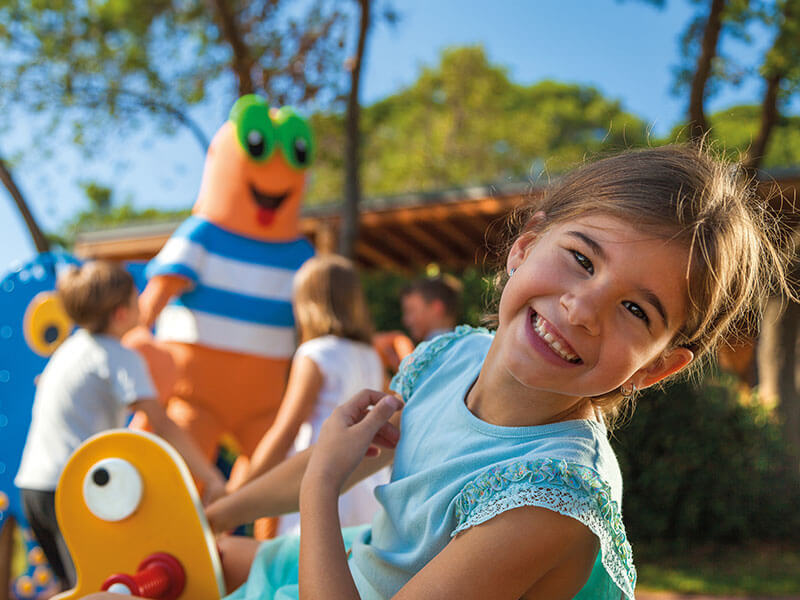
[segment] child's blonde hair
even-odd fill
[[[371,342],[372,326],[366,302],[358,274],[352,262],[345,258],[337,255],[324,255],[312,258],[304,263],[295,276],[293,298],[295,317],[297,321],[301,343],[325,335],[333,335],[367,343]]]
[[[686,347],[695,354],[691,369],[698,369],[722,340],[735,340],[755,330],[769,294],[780,290],[794,297],[786,278],[790,254],[788,229],[782,227],[766,201],[756,195],[752,179],[744,178],[738,166],[717,160],[703,146],[669,145],[626,152],[587,164],[561,178],[513,216],[521,236],[540,234],[555,225],[591,214],[602,214],[621,219],[655,236],[684,243],[689,249],[687,319],[671,341],[672,347]],[[618,390],[592,400],[612,419],[622,407],[623,399]],[[505,284],[504,270],[498,281],[500,290]],[[544,213],[544,218],[533,218],[538,213]]]
[[[99,260],[86,263],[79,267],[72,266],[58,277],[57,284],[57,292],[67,314],[75,323],[93,333],[102,333],[106,331],[115,310],[128,304],[135,288],[133,278],[121,264]]]

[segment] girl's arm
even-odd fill
[[[262,517],[277,516],[298,511],[300,486],[314,446],[304,451],[292,456],[227,496],[220,499],[206,508],[206,514],[212,529],[215,533],[221,533]],[[393,427],[386,433],[388,441],[379,455],[365,457],[347,480],[342,489],[346,490],[383,467],[391,463],[394,453],[393,448],[399,437],[399,414],[392,421]]]
[[[393,597],[399,600],[407,600],[423,597],[430,600],[457,598],[464,600],[491,598],[498,599],[539,598],[571,600],[578,593],[588,580],[599,549],[599,539],[585,526],[576,520],[545,508],[526,506],[507,511],[458,535]]]
[[[299,578],[301,599],[312,598],[359,598],[358,594],[348,568],[338,513],[338,497],[346,481],[364,457],[379,453],[377,446],[394,447],[397,440],[389,419],[398,413],[403,404],[399,398],[376,391],[364,390],[346,403],[338,407],[324,423],[303,477],[300,492],[300,508],[301,524]]]
[[[300,356],[292,362],[286,390],[275,421],[259,443],[251,457],[249,469],[242,480],[229,484],[229,489],[235,490],[271,469],[285,459],[293,443],[302,424],[310,417],[323,384],[323,375],[315,362],[307,356]]]
[[[505,512],[458,535],[396,594],[397,599],[436,598],[461,598],[466,599],[531,597],[570,600],[587,581],[597,553],[598,543],[596,536],[580,522],[547,509],[525,506]],[[310,460],[301,486],[300,505],[302,534],[300,544],[300,598],[355,599],[359,596],[349,570],[341,535],[337,507],[339,488],[360,459],[385,432],[385,423],[401,405],[397,399],[374,392],[364,392],[336,410],[323,426],[315,451]]]

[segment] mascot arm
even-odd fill
[[[150,329],[158,316],[171,298],[182,293],[193,284],[187,279],[176,275],[157,275],[150,280],[139,298],[140,318],[141,324]]]

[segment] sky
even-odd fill
[[[669,0],[662,9],[638,0],[415,0],[394,0],[392,4],[401,17],[395,26],[380,24],[372,30],[368,43],[366,64],[362,79],[362,104],[370,104],[413,83],[423,67],[437,65],[441,51],[449,46],[481,44],[492,63],[504,66],[513,82],[529,85],[545,79],[595,86],[608,98],[618,99],[625,109],[646,120],[656,134],[664,134],[685,117],[686,100],[671,94],[676,66],[680,61],[679,38],[696,9],[689,0]],[[122,137],[108,147],[108,154],[89,161],[68,144],[57,148],[46,162],[27,156],[14,165],[14,176],[41,227],[57,232],[73,215],[89,206],[79,182],[94,179],[115,188],[114,202],[130,201],[138,208],[178,209],[191,207],[199,187],[204,155],[196,141],[185,131],[171,137],[145,127],[138,135]],[[0,273],[35,256],[34,246],[8,192],[0,185]],[[32,133],[27,121],[36,117],[18,109],[14,129],[0,134],[0,156],[14,156],[24,150]],[[709,106],[712,111],[737,104],[758,102],[761,90],[756,81],[716,95]],[[230,106],[204,106],[191,113],[210,138],[226,118]],[[757,37],[752,47],[732,41],[723,49],[751,64],[757,64],[767,41]],[[111,141],[117,132],[108,131]]]

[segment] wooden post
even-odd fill
[[[9,516],[5,521],[0,530],[0,600],[9,600],[10,596],[11,570],[11,564],[13,559],[14,549],[14,534],[16,527],[16,523],[13,517]]]

